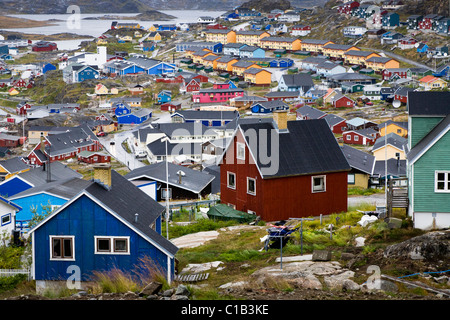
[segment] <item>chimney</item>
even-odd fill
[[[278,131],[283,131],[287,132],[287,114],[288,114],[287,110],[275,110],[273,113],[273,118],[276,124]]]
[[[98,183],[104,187],[105,189],[110,190],[111,188],[111,165],[107,164],[99,164],[95,166],[94,167],[94,181]]]

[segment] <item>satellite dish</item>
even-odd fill
[[[96,80],[99,76],[97,75],[95,75]]]
[[[399,108],[401,105],[401,101],[397,100],[394,100],[392,105],[393,105],[394,108]]]

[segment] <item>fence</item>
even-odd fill
[[[0,277],[9,277],[14,276],[19,274],[23,274],[27,275],[27,280],[31,280],[31,270],[29,269],[0,269]]]

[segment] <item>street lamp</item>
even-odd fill
[[[165,154],[166,168],[166,237],[168,241],[169,239],[169,226],[168,224],[170,212],[169,211],[169,190],[168,175],[169,177],[168,170],[168,146],[167,144],[169,139],[167,138],[169,137],[166,137],[161,140],[161,141],[165,142],[165,148],[166,156]]]

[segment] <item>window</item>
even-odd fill
[[[349,173],[348,176],[348,184],[355,184],[355,174],[351,173]]]
[[[74,253],[74,236],[50,236],[51,250],[51,260],[75,260]]]
[[[228,172],[227,179],[227,184],[228,188],[230,188],[235,189],[236,187],[235,174],[230,172]]]
[[[312,191],[313,193],[318,192],[325,192],[326,190],[326,180],[324,175],[322,176],[313,176],[312,179]]]
[[[359,141],[359,136],[355,135],[354,137],[354,141]]]
[[[95,254],[130,254],[129,245],[129,237],[113,237],[95,236]]]
[[[256,195],[256,180],[252,178],[247,178],[247,193],[254,195]]]
[[[7,215],[3,215],[1,218],[1,226],[7,225],[7,224],[11,223],[11,214],[5,214]]]
[[[245,145],[243,143],[239,143],[238,141],[237,146],[237,156],[236,154],[237,159],[244,160],[245,160]]]
[[[436,171],[435,174],[435,192],[450,192],[450,171]]]

